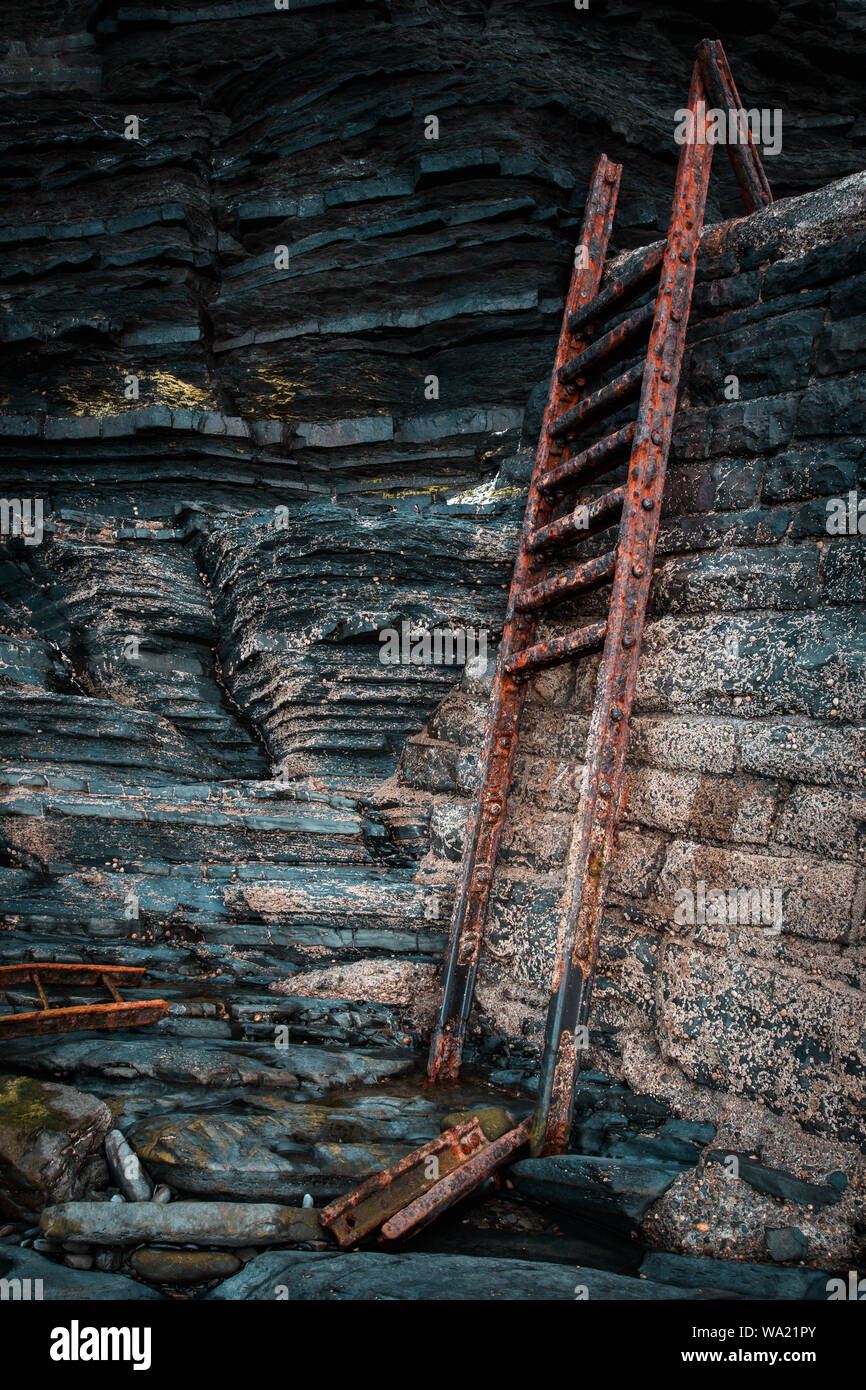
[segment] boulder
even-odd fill
[[[108,1107],[95,1096],[69,1086],[18,1075],[2,1075],[0,1079],[0,1210],[14,1215],[24,1211],[38,1211],[48,1204],[81,1197],[105,1174],[99,1153],[112,1119]]]
[[[44,1235],[61,1241],[113,1247],[134,1246],[151,1242],[224,1246],[228,1247],[290,1245],[329,1238],[320,1224],[317,1210],[266,1204],[179,1201],[164,1205],[153,1200],[133,1203],[73,1202],[47,1208],[42,1214],[41,1223]]]

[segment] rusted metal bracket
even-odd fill
[[[341,1248],[350,1248],[402,1210],[414,1205],[435,1185],[490,1146],[475,1116],[465,1122],[448,1130],[365,1181],[348,1194],[323,1209],[320,1215],[321,1224],[332,1232]]]
[[[0,1015],[0,1039],[95,1029],[112,1029],[141,1026],[157,1021],[168,1013],[169,1005],[165,1000],[123,1001],[118,988],[138,984],[146,973],[145,968],[104,965],[39,963],[0,967],[0,993],[16,986],[31,984],[38,992],[42,1007],[36,1010]],[[45,992],[44,985],[103,987],[112,997],[113,1003],[51,1007]]]
[[[443,971],[441,1005],[430,1048],[428,1075],[431,1082],[455,1078],[459,1072],[497,854],[502,833],[526,689],[520,669],[509,664],[531,647],[536,625],[535,614],[520,607],[526,589],[544,582],[549,560],[529,548],[530,537],[553,519],[557,501],[541,491],[539,480],[561,461],[564,445],[552,438],[550,427],[568,401],[569,387],[558,378],[574,347],[569,321],[573,314],[581,312],[597,294],[610,235],[622,169],[601,154],[595,166],[576,255],[522,531],[520,547],[512,581],[481,757],[479,788],[471,815]]]

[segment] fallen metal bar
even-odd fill
[[[547,427],[551,439],[560,440],[573,433],[595,416],[609,412],[625,404],[639,394],[646,364],[641,362],[613,381],[554,419]]]
[[[597,325],[617,307],[622,307],[646,289],[662,261],[664,253],[664,243],[660,242],[647,249],[643,256],[635,259],[624,273],[613,280],[600,292],[592,302],[582,306],[573,313],[569,320],[569,328],[572,333],[577,333],[590,323]]]
[[[570,457],[539,480],[539,487],[544,493],[552,495],[566,491],[586,476],[598,471],[602,464],[609,468],[629,454],[636,430],[636,422],[633,421],[617,432],[608,436],[584,451]]]
[[[537,481],[561,461],[561,451],[550,439],[548,427],[561,408],[564,397],[556,374],[575,349],[569,330],[570,317],[597,296],[611,230],[622,168],[601,155],[596,163],[587,200],[577,257],[564,311],[558,347],[513,576],[484,737],[478,790],[470,817],[442,976],[440,1009],[432,1037],[427,1071],[430,1081],[453,1079],[459,1073],[498,848],[500,842],[527,684],[506,670],[510,657],[531,644],[536,628],[533,614],[520,612],[517,604],[528,584],[544,581],[548,562],[531,554],[525,545],[531,533],[553,518],[555,504],[541,492]]]
[[[592,584],[601,581],[613,573],[616,562],[616,549],[585,562],[577,567],[534,586],[525,591],[518,604],[519,611],[533,611],[547,607],[580,591]]]
[[[563,636],[532,646],[510,658],[507,664],[507,670],[515,675],[525,676],[553,666],[600,645],[604,639],[607,626],[606,622],[598,622]]]
[[[747,122],[741,117],[738,122],[740,144],[726,140],[729,157],[747,209],[750,213],[759,210],[773,202],[773,197],[764,167]],[[740,113],[743,108],[722,44],[713,40],[703,40],[696,49],[704,85],[709,103],[713,108]]]
[[[0,968],[0,993],[18,985],[32,984],[38,991],[42,1008],[0,1016],[0,1039],[64,1032],[143,1026],[157,1021],[168,1013],[169,1005],[165,1000],[124,1001],[115,985],[137,984],[146,973],[145,967],[32,962]],[[103,986],[115,1001],[110,1004],[92,1004],[52,1007],[45,994],[44,984],[92,986]]]
[[[478,1188],[498,1168],[527,1143],[530,1125],[528,1120],[490,1144],[482,1151],[430,1188],[427,1192],[391,1218],[381,1227],[380,1244],[391,1245],[417,1234],[443,1212]]]
[[[626,490],[624,485],[576,507],[572,512],[533,533],[527,542],[528,550],[535,552],[568,544],[586,535],[622,506],[625,498]]]
[[[604,649],[586,750],[580,805],[568,855],[538,1095],[530,1142],[532,1154],[566,1151],[569,1141],[576,1076],[588,1015],[606,885],[609,876],[617,819],[625,788],[625,754],[667,462],[705,205],[713,145],[691,142],[681,147],[672,213],[632,451]],[[688,104],[693,113],[705,94],[699,62],[694,66]]]
[[[363,1182],[350,1193],[327,1206],[320,1213],[320,1224],[331,1230],[340,1246],[344,1249],[356,1244],[390,1217],[415,1202],[434,1185],[439,1183],[479,1153],[491,1147],[482,1130],[479,1120],[474,1117],[444,1132],[429,1142]]]
[[[576,381],[582,385],[581,378],[595,369],[608,358],[616,354],[641,334],[643,330],[651,325],[654,313],[654,306],[651,300],[614,327],[611,331],[591,344],[583,353],[569,360],[558,374],[560,383],[566,385]]]
[[[95,1004],[41,1009],[34,1011],[0,1016],[0,1039],[93,1029],[107,1030],[146,1025],[157,1021],[168,1013],[169,1005],[163,999],[102,1004]]]

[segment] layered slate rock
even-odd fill
[[[22,1042],[2,1052],[26,1077],[65,1077],[109,1099],[117,1120],[184,1195],[291,1198],[334,1191],[437,1130],[440,1113],[404,1101],[418,1075],[476,765],[493,662],[470,670],[379,659],[386,630],[476,629],[495,646],[588,175],[600,148],[626,165],[613,250],[644,246],[667,226],[676,157],[671,116],[685,96],[696,32],[693,7],[626,5],[589,16],[568,6],[310,3],[293,8],[191,2],[5,14],[3,162],[10,193],[0,228],[4,297],[0,350],[5,493],[44,504],[43,538],[5,536],[0,574],[0,903],[4,960],[104,960],[148,966],[142,996],[168,998],[170,1015],[149,1032]],[[766,163],[780,204],[744,223],[733,177],[717,150],[632,739],[632,788],[613,878],[592,1025],[593,1055],[634,1087],[583,1088],[574,1143],[585,1158],[692,1166],[720,1115],[752,1124],[756,1099],[807,1129],[781,1131],[763,1164],[820,1187],[840,1168],[852,1173],[862,1087],[861,852],[863,547],[857,534],[828,531],[828,504],[862,488],[863,187],[860,94],[864,36],[847,13],[768,2],[743,36],[724,6],[712,15],[747,103],[784,107],[784,148]],[[469,1058],[516,1092],[533,1085],[562,861],[577,801],[594,666],[532,682]],[[681,889],[778,889],[767,921],[675,921]],[[708,1123],[691,1131],[647,1092]],[[852,1195],[824,1215],[853,1230]],[[602,611],[592,592],[562,623]],[[126,111],[139,113],[139,139],[123,138]],[[809,1225],[775,1212],[770,1230]]]

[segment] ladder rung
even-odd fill
[[[598,366],[602,362],[641,334],[642,330],[652,322],[655,306],[653,301],[649,301],[620,323],[603,337],[597,340],[582,353],[568,361],[559,371],[558,378],[560,384],[567,385]]]
[[[589,322],[597,323],[607,316],[616,305],[638,293],[653,276],[658,269],[664,257],[665,243],[661,242],[653,246],[622,275],[611,282],[594,299],[574,312],[569,318],[569,330],[574,334]]]
[[[571,570],[529,588],[521,595],[516,604],[517,609],[522,612],[538,610],[566,598],[592,584],[610,576],[615,568],[617,553],[615,549],[590,560]]]
[[[536,671],[554,666],[598,645],[603,641],[607,626],[606,622],[598,622],[559,638],[534,645],[511,657],[506,663],[506,671],[511,674],[529,675]]]
[[[578,537],[585,535],[607,516],[622,506],[626,492],[626,484],[577,507],[571,513],[539,529],[530,535],[526,543],[526,549],[532,553],[554,546],[568,543]]]
[[[596,471],[600,464],[607,462],[609,467],[629,452],[635,436],[636,422],[632,421],[622,429],[606,437],[588,449],[569,458],[556,468],[549,471],[538,480],[537,485],[542,493],[549,494],[564,491],[577,482],[585,475]]]
[[[576,430],[595,415],[606,412],[623,404],[638,394],[645,369],[645,361],[637,365],[595,393],[582,400],[576,405],[551,422],[548,431],[550,437],[556,439],[561,438]]]

